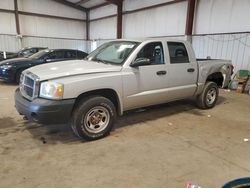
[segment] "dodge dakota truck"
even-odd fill
[[[201,59],[197,60],[190,43],[186,41],[163,39],[148,39],[146,40],[116,40],[103,44],[90,54],[83,60],[76,60],[46,64],[37,66],[23,71],[20,80],[20,85],[15,94],[15,106],[18,112],[29,120],[45,124],[58,123],[69,123],[75,134],[81,138],[88,140],[94,140],[107,136],[110,132],[114,124],[117,115],[122,115],[124,111],[168,102],[188,98],[195,98],[198,106],[203,109],[208,109],[215,106],[218,96],[218,87],[226,87],[229,82],[233,67],[230,61],[222,60]]]

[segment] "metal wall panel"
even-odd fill
[[[21,43],[20,39],[13,35],[8,35],[0,34],[0,51],[6,51],[13,52],[18,51],[21,47]]]
[[[22,35],[39,36],[49,37],[62,38],[85,39],[86,37],[86,31],[85,27],[86,23],[84,22],[77,21],[61,20],[57,19],[47,18],[32,16],[20,15],[20,26]]]
[[[14,9],[14,0],[0,0],[0,5],[1,9],[15,10]]]
[[[198,0],[196,8],[196,15],[194,27],[194,34],[201,34],[220,33],[241,32],[250,31],[250,25],[249,23],[250,13],[249,9],[250,5],[250,0]]]
[[[123,8],[125,11],[132,10],[145,7],[153,5],[155,5],[167,2],[172,1],[172,0],[145,0],[141,1],[143,0],[124,0],[124,4],[123,7],[125,8]]]
[[[87,52],[87,42],[84,40],[79,40],[61,39],[50,38],[38,37],[24,37],[22,40],[22,47],[34,46],[45,47],[52,48],[50,49],[57,48],[61,48],[74,49],[78,49]]]
[[[15,18],[14,14],[0,12],[0,34],[16,34],[15,19]]]
[[[21,39],[13,35],[6,35],[0,34],[0,51],[7,51],[14,52],[19,50],[24,47],[36,46],[41,47],[55,48],[59,48],[78,49],[86,52],[90,51],[87,48],[87,41],[83,40],[78,40],[64,39],[54,38],[34,37],[24,37]]]
[[[101,20],[90,22],[90,38],[91,40],[102,39],[112,39],[116,38],[116,17],[112,18],[109,18]]]
[[[95,9],[90,11],[90,19],[94,19],[103,17],[116,14],[117,13],[117,9],[116,5],[110,4],[112,5],[109,5]]]
[[[29,12],[44,14],[59,16],[67,17],[72,18],[86,19],[86,15],[84,12],[70,7],[56,2],[51,0],[18,0],[18,7],[20,11],[24,11]],[[11,0],[9,1],[14,1],[12,0]]]
[[[123,28],[123,35],[125,38],[146,37],[162,36],[173,35],[183,35],[185,32],[186,10],[187,10],[187,2],[178,3],[165,6],[144,11],[124,15]]]
[[[192,43],[197,57],[200,58],[206,58],[208,55],[212,58],[221,59],[225,59],[232,60],[233,65],[235,66],[235,70],[244,69],[250,69],[250,34],[248,33],[242,33],[240,34],[230,34],[216,35],[194,36],[192,38]]]

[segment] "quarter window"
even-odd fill
[[[171,64],[184,63],[189,63],[189,59],[187,51],[185,45],[183,43],[175,42],[168,42],[167,45],[168,43],[168,47],[170,58],[170,62]]]

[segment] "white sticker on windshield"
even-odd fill
[[[125,49],[129,48],[133,48],[135,46],[131,44],[129,45],[127,45],[123,44],[125,45],[121,45],[117,51],[120,52],[124,50]]]

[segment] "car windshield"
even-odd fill
[[[48,50],[44,50],[40,51],[30,56],[30,58],[35,59],[39,59],[45,55],[49,52],[51,51]]]
[[[34,50],[36,49],[29,48],[25,48],[23,49],[17,53],[21,56],[26,57],[32,56],[30,55],[34,54]]]
[[[124,41],[112,41],[114,42],[109,42],[102,45],[95,50],[91,53],[84,59],[88,60],[95,61],[103,63],[108,63],[118,65],[122,65],[132,51],[137,47],[139,43],[138,42]]]

